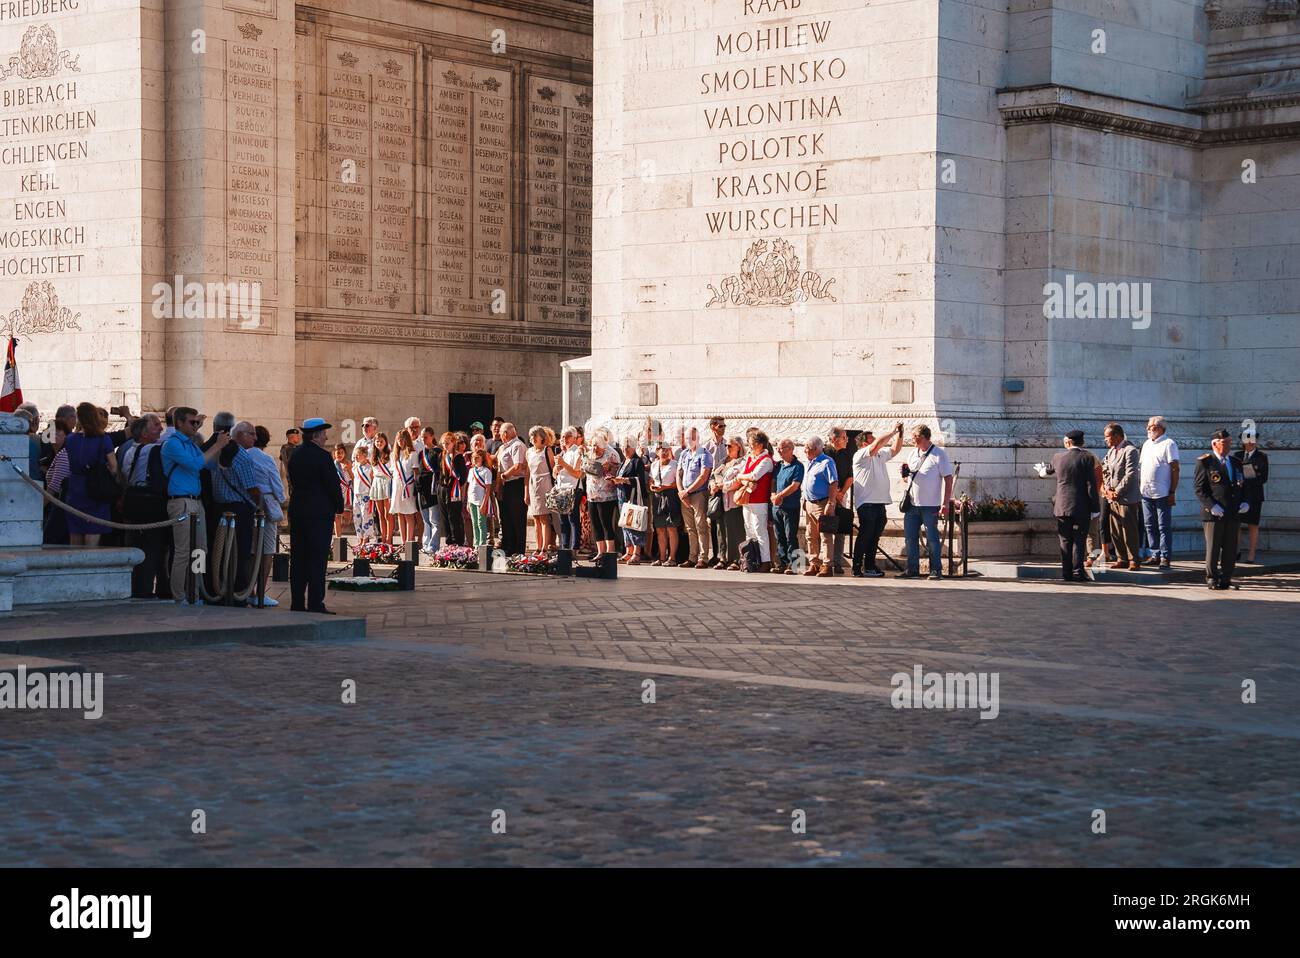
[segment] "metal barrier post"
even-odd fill
[[[195,572],[193,566],[193,557],[197,532],[197,513],[191,512],[188,515],[189,530],[188,543],[188,553],[185,558],[186,566],[186,593],[185,597],[188,604],[193,605],[197,600],[197,584],[195,580]]]

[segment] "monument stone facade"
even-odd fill
[[[590,6],[569,0],[446,4],[415,0],[6,0],[0,3],[0,289],[4,331],[17,337],[23,392],[49,415],[57,404],[81,400],[155,410],[184,402],[210,414],[221,408],[268,426],[277,438],[292,423],[317,414],[338,423],[375,414],[387,429],[413,414],[442,429],[459,409],[492,409],[526,424],[556,421],[560,414],[560,362],[590,352],[592,94]]]
[[[1049,493],[1029,469],[1078,426],[1100,450],[1102,425],[1117,418],[1140,444],[1148,415],[1164,414],[1187,462],[1177,511],[1183,548],[1199,540],[1190,466],[1216,428],[1255,428],[1273,462],[1264,527],[1270,548],[1300,548],[1300,385],[1300,85],[1300,20],[1294,0],[1036,0],[595,0],[596,192],[593,318],[593,409],[617,422],[698,423],[717,413],[781,436],[824,435],[828,427],[927,422],[962,466],[962,492],[1021,496],[1039,517],[1047,516]]]

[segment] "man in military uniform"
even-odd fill
[[[331,425],[321,418],[311,418],[301,424],[304,441],[289,461],[289,475],[293,491],[290,503],[290,556],[291,610],[332,614],[324,605],[329,549],[335,515],[343,510],[342,494],[332,456],[325,450]]]
[[[1248,511],[1250,506],[1244,500],[1244,478],[1240,466],[1232,461],[1230,433],[1221,429],[1212,436],[1212,452],[1198,457],[1194,477],[1194,489],[1200,504],[1206,548],[1206,572],[1208,589],[1217,590],[1230,588],[1236,557],[1240,515]]]

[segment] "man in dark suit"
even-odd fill
[[[333,614],[324,606],[325,580],[335,514],[344,511],[342,494],[332,455],[325,449],[331,424],[320,418],[305,420],[302,426],[304,442],[288,461],[288,472],[293,493],[290,505],[290,550],[291,610]]]
[[[1240,516],[1250,508],[1244,497],[1244,476],[1240,465],[1232,460],[1230,433],[1221,429],[1212,436],[1212,452],[1198,457],[1194,477],[1194,489],[1201,506],[1201,515],[1206,546],[1206,573],[1208,589],[1219,590],[1230,588],[1235,565]]]
[[[1092,516],[1100,511],[1099,486],[1098,480],[1099,466],[1096,457],[1083,448],[1085,434],[1080,430],[1073,430],[1064,437],[1065,451],[1056,454],[1045,470],[1040,470],[1041,476],[1056,475],[1057,485],[1054,502],[1054,514],[1057,519],[1064,581],[1089,582],[1084,563],[1087,553],[1087,538]]]

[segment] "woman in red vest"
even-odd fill
[[[769,511],[774,465],[772,450],[767,435],[760,431],[754,433],[750,443],[750,451],[738,477],[742,487],[736,496],[743,506],[743,516],[747,539],[757,541],[759,547],[760,565],[757,571],[763,573],[771,572],[770,549],[768,531]]]

